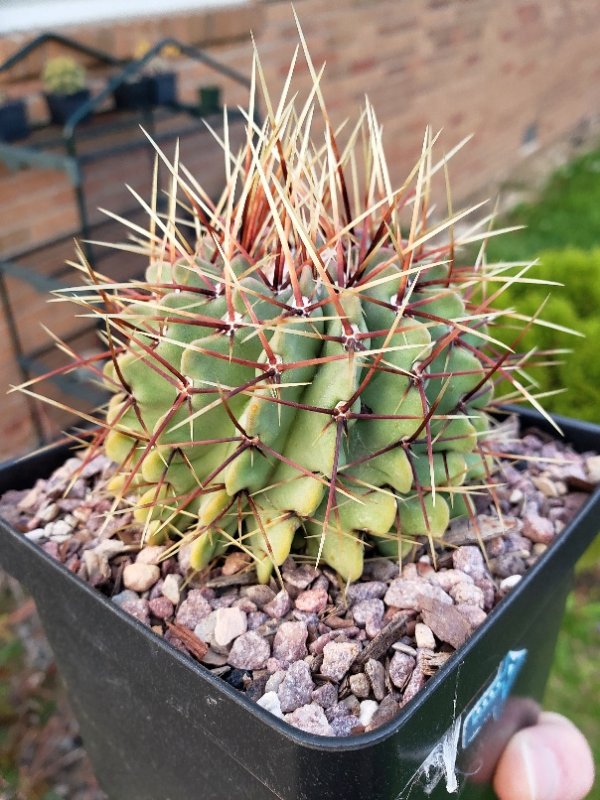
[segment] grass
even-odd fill
[[[572,247],[583,249],[591,249],[600,245],[600,147],[568,163],[552,175],[536,202],[517,205],[501,222],[510,225],[525,225],[526,229],[503,236],[494,237],[490,240],[488,250],[489,260],[517,261],[535,257],[544,250]]]

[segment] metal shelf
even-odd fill
[[[53,349],[53,344],[25,352],[19,331],[18,316],[11,301],[6,278],[24,282],[42,295],[68,286],[64,279],[69,267],[44,272],[34,266],[41,253],[79,239],[92,266],[108,260],[112,253],[108,248],[93,247],[88,240],[99,237],[115,221],[108,219],[93,223],[88,212],[90,199],[86,190],[85,168],[109,158],[145,148],[153,155],[152,145],[138,132],[141,124],[155,141],[162,144],[208,130],[202,121],[205,117],[214,128],[222,120],[222,108],[204,116],[198,107],[176,101],[160,107],[149,107],[135,111],[119,111],[106,108],[114,90],[124,83],[142,74],[147,64],[167,46],[176,46],[182,55],[204,64],[212,71],[248,88],[250,84],[246,77],[222,64],[199,49],[170,38],[162,39],[140,59],[127,61],[95,48],[90,48],[74,39],[49,32],[37,37],[0,65],[0,73],[6,72],[48,42],[54,42],[67,49],[87,55],[99,63],[119,70],[100,91],[79,107],[61,128],[55,125],[35,125],[25,143],[0,143],[0,160],[11,169],[33,169],[60,170],[66,174],[74,192],[79,220],[78,228],[51,240],[25,249],[8,259],[0,256],[0,301],[7,323],[11,347],[23,381],[48,371],[46,360]],[[92,381],[86,382],[73,375],[62,375],[54,380],[60,391],[94,406],[104,399],[99,386]],[[29,405],[32,422],[41,445],[45,439],[37,402],[33,401]],[[130,218],[143,212],[137,206],[113,210],[119,216]],[[67,338],[76,339],[93,331],[95,326],[91,324],[68,334]],[[111,279],[121,280],[134,276],[120,265]],[[245,121],[240,111],[228,111],[228,121]],[[136,135],[134,139],[127,135],[134,131]]]

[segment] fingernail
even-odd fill
[[[520,739],[519,748],[523,766],[524,775],[526,776],[529,793],[528,797],[522,800],[561,800],[557,795],[559,784],[559,773],[555,754],[538,739],[532,741],[523,730]]]

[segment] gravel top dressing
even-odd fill
[[[393,718],[465,641],[562,531],[600,480],[600,455],[574,452],[566,443],[534,430],[518,438],[516,418],[502,423],[503,435],[497,446],[508,455],[501,459],[494,490],[475,497],[477,526],[467,519],[454,520],[433,554],[426,541],[415,549],[415,561],[401,565],[380,557],[368,558],[361,581],[345,585],[329,567],[316,568],[296,555],[281,566],[282,585],[275,576],[268,585],[259,585],[249,555],[235,550],[201,573],[189,572],[187,548],[168,558],[166,545],[139,547],[141,531],[126,506],[106,518],[112,504],[104,489],[115,468],[103,455],[84,465],[77,455],[28,491],[9,491],[0,498],[0,514],[26,536],[145,625],[270,712],[303,731],[328,736],[346,736],[372,730]]]

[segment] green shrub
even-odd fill
[[[540,318],[577,331],[585,338],[571,336],[561,331],[538,325],[532,326],[518,346],[520,352],[535,347],[541,350],[568,349],[572,351],[556,357],[563,363],[528,370],[528,375],[534,377],[541,391],[551,391],[568,387],[568,391],[543,400],[544,407],[553,412],[600,422],[600,358],[598,354],[598,344],[600,340],[600,247],[588,251],[571,248],[545,251],[540,254],[541,266],[530,270],[529,276],[563,283],[564,288],[541,285],[515,284],[503,295],[500,305],[513,308],[524,315],[532,315],[550,294]],[[500,337],[508,343],[517,333],[507,326]]]
[[[600,149],[596,149],[563,166],[552,175],[535,203],[521,204],[512,209],[502,220],[503,225],[524,225],[525,229],[506,236],[495,237],[489,242],[488,255],[490,261],[517,260],[536,257],[542,251],[566,247],[590,249],[600,245]]]

